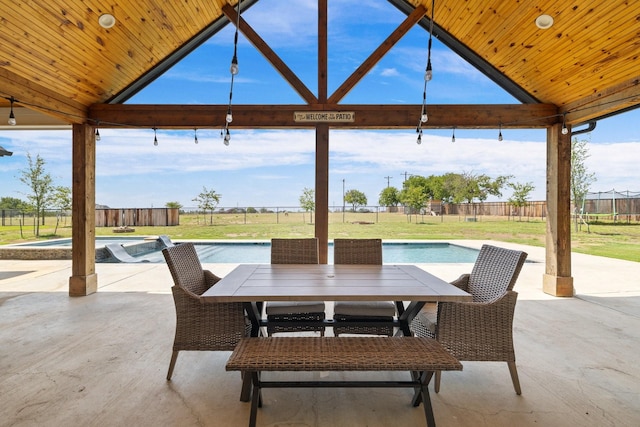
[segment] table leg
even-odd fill
[[[251,330],[251,336],[256,337],[260,335],[261,306],[261,303],[253,302],[247,302],[243,303],[245,311],[252,325]]]
[[[402,314],[398,315],[398,319],[400,323],[400,329],[405,336],[412,336],[412,334],[409,326],[411,322],[420,311],[424,307],[425,303],[424,301],[412,301],[407,307]]]

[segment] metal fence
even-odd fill
[[[169,226],[180,225],[181,216],[189,215],[189,222],[204,223],[211,222],[219,224],[245,224],[260,223],[264,224],[305,223],[315,222],[315,212],[308,212],[297,206],[286,206],[236,207],[217,207],[213,212],[203,211],[195,207],[165,208],[96,209],[96,227],[148,226]],[[419,210],[404,207],[362,206],[356,208],[339,206],[329,206],[329,223],[377,223],[389,221],[429,221],[454,220],[468,221],[497,219],[534,220],[546,220],[546,201],[533,201],[518,209],[507,202],[485,202],[454,204],[430,204]],[[585,215],[598,213],[597,220],[619,222],[640,222],[640,198],[616,199],[613,208],[610,200],[602,198],[585,202]],[[35,213],[16,210],[0,209],[0,226],[35,226]],[[42,225],[46,224],[50,225],[58,221],[70,222],[71,212],[62,212],[58,210],[45,210],[40,220]]]

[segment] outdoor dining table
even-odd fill
[[[233,270],[202,295],[203,300],[219,302],[242,302],[252,323],[252,336],[258,336],[260,326],[266,326],[267,322],[261,315],[261,304],[266,301],[395,301],[398,307],[399,317],[391,322],[405,335],[411,335],[409,324],[427,302],[454,301],[470,301],[472,296],[443,280],[414,265],[346,265],[312,264],[240,264]],[[318,323],[330,327],[339,323],[335,319],[308,323]],[[342,322],[354,324],[354,321],[347,320]],[[408,302],[406,308],[403,302]]]
[[[267,301],[395,301],[398,308],[398,318],[391,321],[405,337],[411,335],[409,324],[427,302],[458,301],[471,301],[471,295],[443,280],[414,265],[342,265],[320,264],[240,264],[202,295],[203,301],[220,302],[242,302],[252,325],[251,336],[259,336],[261,327],[267,325],[267,320],[262,318],[262,304]],[[250,382],[245,375],[240,399],[247,402],[250,398]],[[339,323],[334,320],[323,320],[318,323],[331,327]],[[354,324],[354,321],[340,321],[340,323]],[[408,302],[406,308],[403,302]]]

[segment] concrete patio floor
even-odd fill
[[[247,426],[250,404],[238,401],[241,383],[238,373],[224,371],[229,352],[181,352],[171,382],[165,380],[171,353],[175,321],[170,274],[165,264],[97,264],[99,291],[91,296],[72,298],[67,295],[71,261],[22,261],[0,260],[0,426]],[[514,393],[506,363],[463,362],[464,371],[443,373],[441,393],[430,392],[437,426],[639,426],[640,417],[640,262],[628,262],[573,253],[572,262],[576,297],[558,299],[541,292],[545,249],[493,242],[501,246],[522,249],[530,254],[514,290],[519,292],[514,329],[518,371],[523,392],[520,397]],[[258,414],[258,426],[426,426],[423,409],[410,407],[411,390],[369,389],[271,389],[264,391],[264,404]],[[422,264],[425,269],[449,281],[470,270],[471,264]],[[222,276],[234,267],[229,264],[205,264],[213,272]],[[404,373],[378,373],[389,378],[405,379]],[[467,246],[478,247],[484,242],[458,241]]]

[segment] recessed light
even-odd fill
[[[537,27],[541,29],[547,29],[551,27],[553,25],[554,21],[553,17],[549,15],[545,14],[538,16],[535,21]]]
[[[110,14],[103,14],[99,17],[98,21],[100,25],[101,26],[106,29],[112,28],[115,24],[116,20],[114,16]]]

